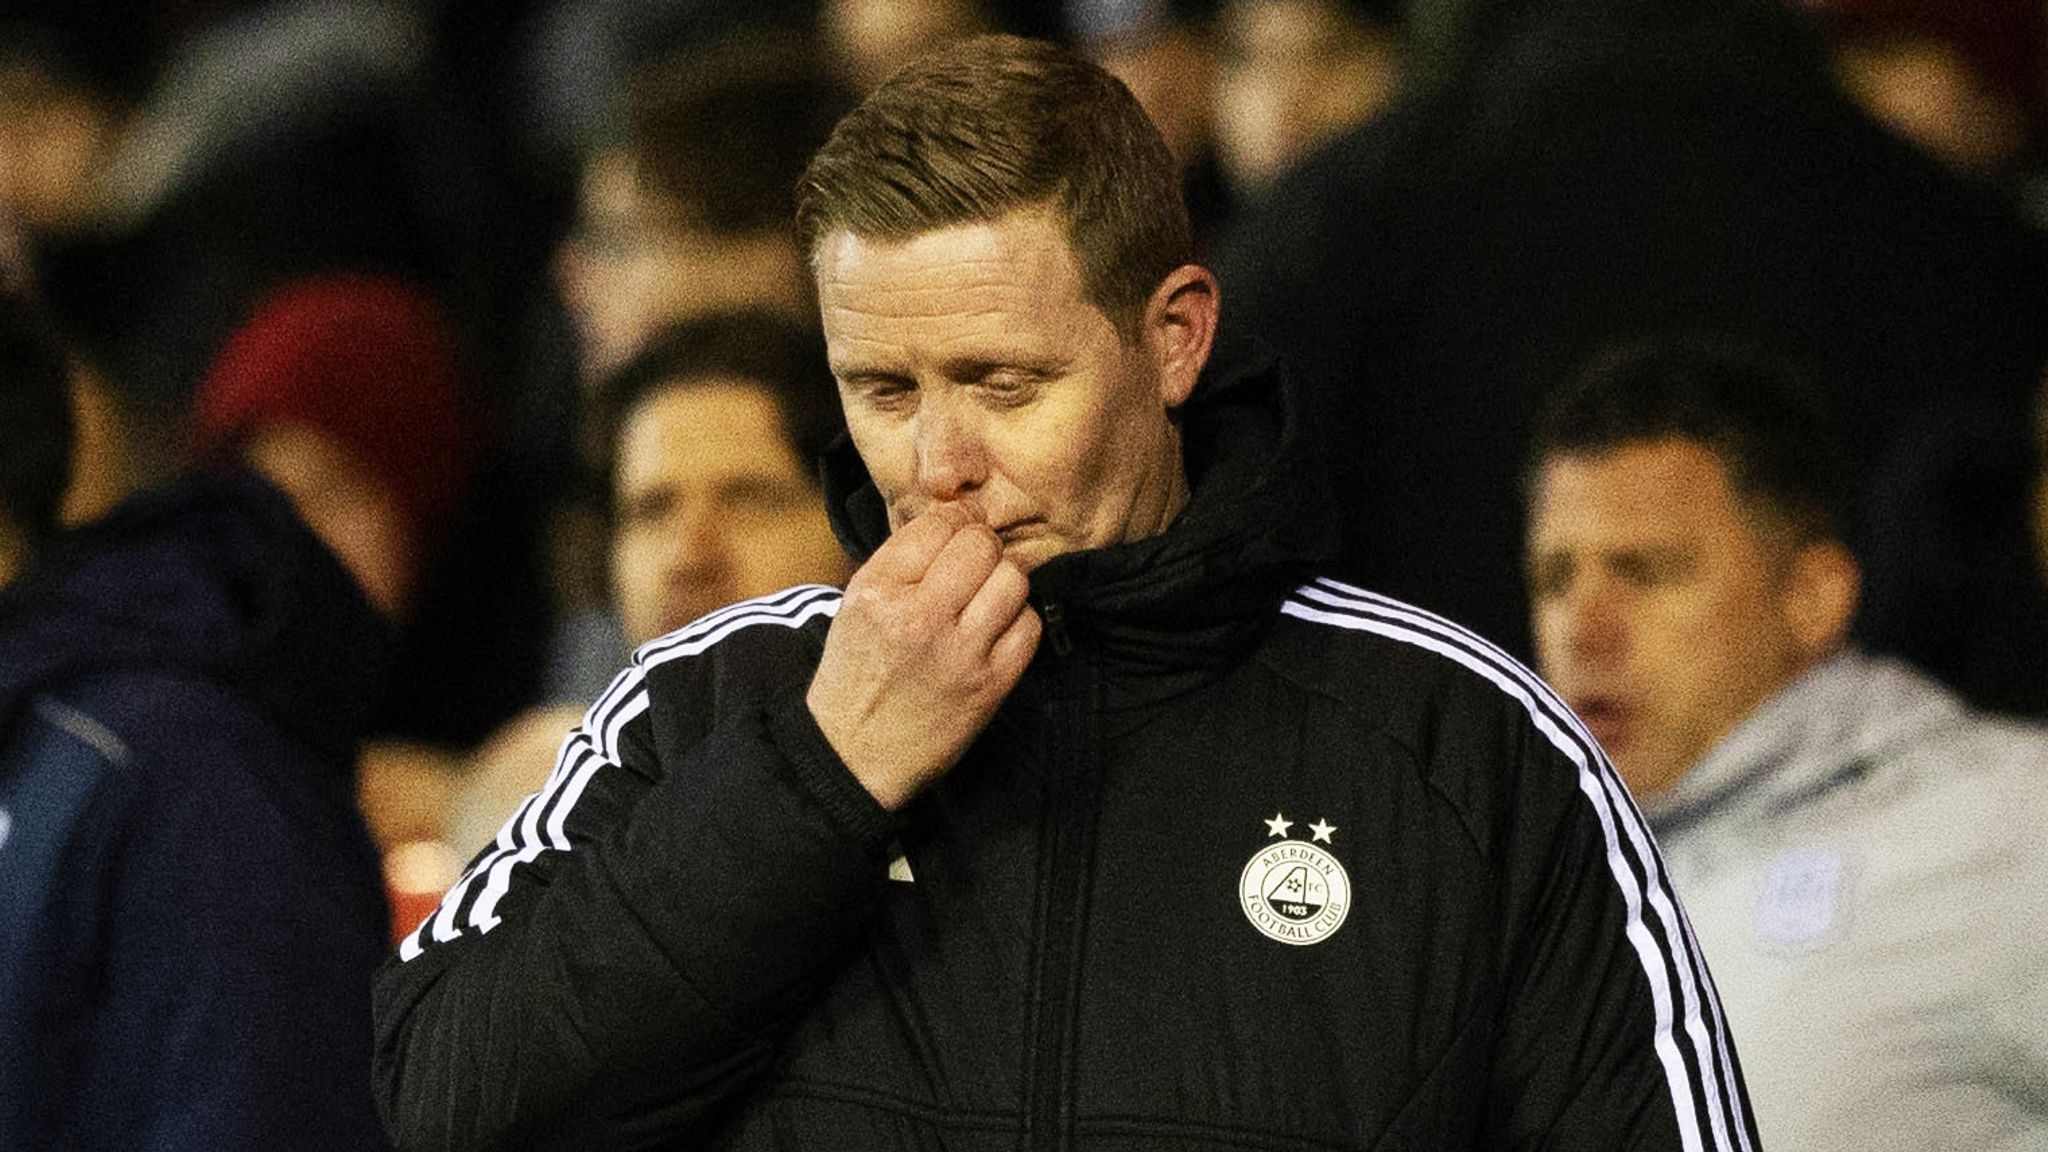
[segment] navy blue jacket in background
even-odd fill
[[[354,803],[353,761],[389,646],[384,627],[350,579],[273,489],[247,476],[195,477],[126,504],[41,557],[24,581],[0,593],[0,1149],[371,1149],[383,1147],[369,1096],[368,977],[383,953],[387,916],[375,853]]]

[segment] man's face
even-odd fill
[[[675,384],[655,391],[629,414],[619,434],[614,494],[617,518],[613,541],[614,591],[629,640],[637,646],[725,605],[806,582],[837,583],[847,575],[847,562],[830,529],[823,503],[808,467],[788,439],[778,402],[762,387],[744,380],[709,380]]]
[[[1784,577],[1788,547],[1771,541],[1734,494],[1720,458],[1694,441],[1671,438],[1627,444],[1592,456],[1554,456],[1543,464],[1531,509],[1528,563],[1537,652],[1543,673],[1588,724],[1638,797],[1665,792],[1728,731],[1801,671],[1810,654],[1794,635]]]
[[[1006,556],[1026,572],[1057,554],[1143,538],[1163,531],[1186,498],[1178,435],[1167,415],[1193,381],[1163,369],[1170,359],[1153,338],[1127,343],[1106,315],[1084,297],[1080,273],[1061,225],[1049,212],[1017,212],[990,223],[943,228],[902,242],[875,242],[839,230],[820,239],[816,263],[824,329],[851,436],[887,504],[892,530],[939,502],[973,502],[1003,541]]]

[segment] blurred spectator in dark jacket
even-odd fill
[[[1523,651],[1528,637],[1518,577],[1515,463],[1538,395],[1609,340],[1661,329],[1716,330],[1804,366],[1842,414],[1856,464],[1879,465],[1903,428],[1966,397],[2019,434],[2025,398],[2048,355],[2048,246],[1995,194],[1964,181],[1875,125],[1837,92],[1826,62],[1785,8],[1733,0],[1584,0],[1566,5],[1492,4],[1445,79],[1303,162],[1234,232],[1220,268],[1238,331],[1266,338],[1295,364],[1322,406],[1338,490],[1349,509],[1343,563],[1356,580],[1451,614]],[[1865,632],[1870,647],[1911,655],[1961,685],[1964,677],[1904,643]],[[1879,608],[1884,575],[1871,557],[1869,609]],[[1940,591],[1901,589],[1927,605]]]
[[[537,481],[529,481],[506,428],[516,423],[490,369],[511,361],[496,316],[508,252],[530,233],[526,219],[497,214],[476,180],[469,135],[452,129],[430,80],[428,23],[420,7],[372,0],[182,0],[165,8],[199,13],[167,50],[106,171],[97,228],[39,250],[40,288],[113,390],[163,424],[181,419],[199,382],[260,297],[295,279],[347,270],[400,277],[434,295],[452,317],[478,385],[476,432],[491,498],[471,501],[450,517],[457,544],[421,575],[398,674],[381,727],[422,739],[461,743],[479,739],[530,699],[551,622],[541,568]],[[156,6],[118,11],[113,26],[133,32]],[[544,255],[517,268],[530,285]],[[176,461],[155,461],[147,472],[168,472]]]
[[[354,747],[372,711],[387,634],[359,590],[277,491],[247,473],[187,479],[142,495],[66,536],[51,533],[70,444],[62,357],[11,302],[0,313],[1,521],[30,542],[28,566],[0,594],[0,875],[0,1147],[67,1150],[376,1149],[384,1146],[368,1095],[367,978],[382,956],[386,919],[374,852],[353,802]]]
[[[239,460],[281,488],[378,609],[402,629],[411,626],[423,578],[448,544],[453,515],[463,502],[476,447],[471,403],[451,325],[438,303],[417,288],[393,278],[338,273],[293,281],[261,299],[221,352],[193,400],[196,448],[204,458]],[[426,818],[448,788],[454,760],[430,742],[381,726],[364,756],[363,805],[381,842],[405,839],[402,826]],[[416,689],[419,681],[398,675],[393,691]]]

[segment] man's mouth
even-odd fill
[[[1043,528],[1044,522],[1036,518],[1023,518],[992,526],[997,536],[1006,544],[1029,538],[1038,534]]]
[[[1603,748],[1611,753],[1627,744],[1635,723],[1635,709],[1618,697],[1610,695],[1588,695],[1573,698],[1569,702],[1573,709]]]

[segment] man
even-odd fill
[[[568,634],[573,646],[601,651],[562,654],[564,664],[603,664],[604,677],[590,693],[600,692],[624,653],[617,634],[637,647],[719,608],[801,583],[842,583],[851,570],[830,528],[812,462],[840,430],[837,404],[820,340],[768,312],[721,314],[673,326],[660,333],[601,390],[596,421],[609,465],[611,585],[618,623]],[[449,814],[448,839],[465,853],[488,840],[519,800],[542,784],[563,732],[581,719],[581,703],[536,707],[487,742]],[[431,889],[429,909],[453,877],[445,875]]]
[[[814,586],[731,607],[646,646],[568,740],[558,768],[379,977],[382,1108],[402,1145],[440,1148],[658,1145],[738,1148],[1747,1147],[1746,1104],[1712,990],[1620,783],[1536,679],[1456,627],[1342,585],[1301,583],[1327,542],[1294,408],[1274,370],[1202,382],[1218,310],[1215,279],[1192,263],[1171,154],[1127,91],[1099,69],[1042,43],[986,37],[943,50],[901,72],[841,123],[800,184],[799,209],[852,445],[831,458],[827,503],[862,564],[843,593]]]
[[[716,609],[801,583],[842,583],[850,571],[825,513],[813,463],[836,436],[840,423],[822,347],[816,336],[763,312],[721,314],[671,327],[659,335],[610,382],[601,398],[609,415],[613,590],[629,642],[644,644]]]
[[[2037,1148],[2048,1135],[2048,854],[2039,832],[2048,816],[2048,732],[1977,715],[1919,672],[1844,645],[1857,597],[1858,566],[1840,540],[1842,477],[1823,418],[1781,368],[1711,344],[1661,342],[1612,352],[1549,403],[1533,453],[1529,563],[1541,666],[1606,747],[1644,805],[1724,991],[1730,1024],[1740,1033],[1760,1130],[1773,1149],[1909,1148],[1914,1150]]]
[[[370,1062],[366,988],[386,934],[376,859],[353,803],[352,752],[373,701],[383,629],[362,595],[277,492],[248,476],[187,479],[139,496],[66,536],[54,531],[72,443],[63,359],[24,308],[0,301],[0,535],[25,562],[0,593],[0,1000],[0,1145],[9,1149],[373,1150],[384,1146],[364,1078]]]
[[[402,638],[394,667],[412,677],[433,666],[419,654],[454,644],[447,632],[449,563],[463,563],[463,519],[479,442],[457,331],[436,298],[400,276],[334,272],[289,279],[264,293],[218,352],[190,401],[192,438],[201,457],[253,470],[291,499],[296,516],[313,531]],[[448,787],[452,758],[406,720],[431,715],[435,708],[409,703],[418,683],[395,685],[361,758],[359,802],[382,849],[402,843]],[[484,681],[464,678],[465,692]]]

